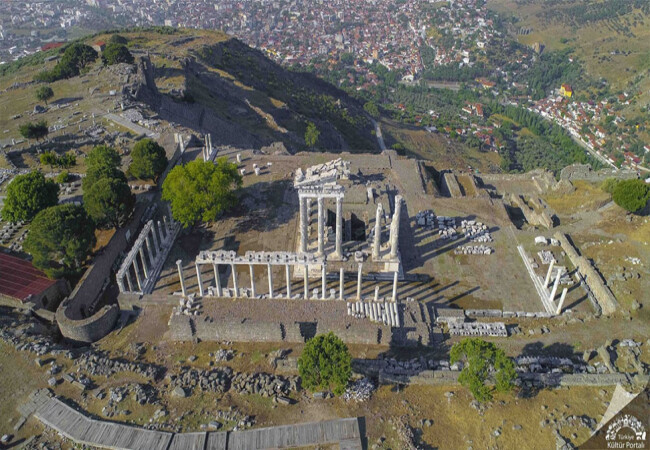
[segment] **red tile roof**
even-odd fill
[[[57,281],[48,279],[44,273],[36,268],[29,262],[19,258],[2,253],[0,253],[0,294],[23,301],[30,295],[35,295],[40,293],[51,286]]]

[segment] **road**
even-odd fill
[[[104,117],[122,126],[131,130],[135,133],[139,135],[143,134],[151,138],[157,139],[161,136],[159,134],[141,126],[134,123],[129,120],[115,114],[111,113],[106,113]]]
[[[379,123],[374,119],[370,118],[374,126],[377,140],[379,146],[382,151],[386,150],[386,148]]]

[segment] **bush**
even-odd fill
[[[615,203],[628,211],[634,213],[641,211],[646,205],[650,197],[650,186],[641,180],[634,179],[636,180],[628,180],[620,181],[613,190],[612,196]]]
[[[452,364],[464,359],[464,366],[458,379],[461,384],[470,390],[475,399],[480,402],[492,400],[492,391],[506,392],[513,389],[516,377],[515,366],[511,359],[507,357],[503,351],[494,344],[478,338],[466,338],[453,345],[450,354],[450,360]],[[487,380],[495,382],[493,386],[486,385]]]
[[[55,179],[56,182],[60,184],[63,183],[67,183],[71,178],[68,172],[64,170],[59,173]]]
[[[306,342],[303,352],[298,360],[298,370],[304,387],[310,390],[316,390],[331,389],[334,394],[341,395],[347,387],[351,374],[351,356],[347,347],[339,337],[330,332],[326,334],[318,335]]]
[[[4,203],[2,214],[3,219],[12,222],[25,221],[29,221],[38,213],[42,210],[58,203],[58,197],[59,187],[53,180],[46,180],[42,172],[34,171],[24,175],[19,175],[14,178],[7,188],[7,194]]]
[[[616,186],[619,182],[620,181],[614,178],[608,178],[604,181],[603,181],[600,187],[602,190],[612,195]]]
[[[109,39],[109,43],[115,44],[119,44],[124,45],[128,44],[128,39],[122,36],[117,34],[113,34]]]
[[[37,214],[32,223],[28,234],[24,242],[24,250],[33,257],[33,265],[42,270],[51,278],[57,278],[64,275],[72,275],[77,274],[90,254],[96,242],[94,222],[87,214],[83,207],[70,204],[64,204],[47,208]]]
[[[143,139],[135,144],[131,154],[132,162],[128,170],[129,175],[139,179],[153,179],[163,173],[167,166],[168,162],[166,155],[165,149],[157,143],[151,139]]]

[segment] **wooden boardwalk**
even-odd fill
[[[254,450],[304,447],[322,444],[339,444],[341,450],[362,450],[362,439],[357,418],[348,418],[322,422],[289,425],[234,432],[214,432],[176,433],[149,430],[117,423],[91,419],[58,399],[52,398],[39,406],[34,414],[41,422],[77,443],[108,449],[153,450]]]

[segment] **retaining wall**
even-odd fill
[[[556,232],[555,237],[560,243],[562,248],[568,256],[574,266],[576,266],[580,272],[584,277],[585,281],[591,290],[602,310],[603,314],[610,314],[614,312],[619,304],[601,276],[588,260],[583,256],[578,253],[578,251],[570,241],[569,236],[562,233]]]
[[[601,182],[608,178],[615,178],[620,180],[629,179],[637,179],[638,175],[636,171],[625,170],[603,169],[598,171],[594,171],[589,164],[574,164],[564,168],[560,173],[560,179],[569,181],[582,180],[593,182]]]

